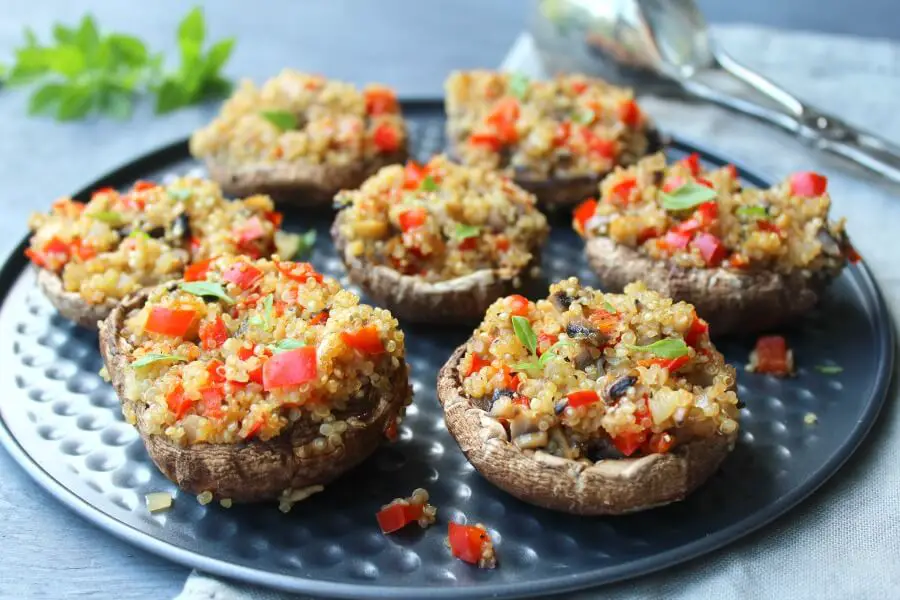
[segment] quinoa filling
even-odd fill
[[[709,341],[707,324],[697,316],[692,305],[662,297],[639,282],[628,285],[623,294],[605,294],[580,285],[574,277],[552,285],[548,299],[532,302],[518,295],[495,301],[468,343],[458,368],[464,392],[505,427],[512,443],[525,451],[541,451],[568,459],[600,460],[604,458],[665,453],[689,441],[721,434],[732,435],[738,428],[738,400],[734,392],[735,371]]]
[[[127,315],[121,335],[128,347],[125,397],[146,407],[141,422],[144,433],[162,435],[181,443],[233,443],[254,438],[269,441],[301,418],[316,425],[320,435],[306,452],[327,452],[342,445],[342,436],[354,423],[340,419],[340,412],[392,393],[394,374],[405,367],[403,334],[388,311],[360,304],[357,295],[342,289],[336,280],[321,276],[310,265],[273,259],[252,261],[244,257],[219,257],[178,283],[153,288],[145,304]],[[136,417],[129,402],[124,404],[126,420],[135,424]]]
[[[654,259],[667,260],[681,267],[711,268],[722,267],[738,271],[761,269],[788,272],[797,269],[817,270],[839,268],[848,260],[857,258],[846,236],[843,220],[829,223],[828,216],[831,203],[826,178],[815,173],[797,173],[769,189],[743,188],[733,164],[713,170],[703,170],[696,153],[669,166],[661,153],[646,158],[630,168],[618,169],[600,184],[600,201],[589,199],[574,212],[574,227],[584,237],[605,236],[617,243],[633,248]]]
[[[461,166],[439,154],[423,166],[413,162],[385,167],[369,179],[357,190],[340,192],[336,201],[344,207],[339,222],[339,233],[347,242],[347,252],[372,264],[384,265],[404,274],[418,276],[428,281],[444,281],[485,269],[497,270],[501,275],[513,276],[533,261],[535,250],[543,243],[548,231],[546,219],[535,207],[534,197],[497,173],[485,169]]]
[[[253,257],[266,256],[275,251],[275,236],[282,219],[268,196],[258,195],[237,201],[226,201],[216,183],[196,178],[183,178],[166,185],[139,180],[129,192],[120,193],[109,187],[94,192],[89,202],[83,204],[65,197],[55,202],[50,214],[33,214],[28,224],[33,232],[26,254],[36,266],[61,274],[65,291],[77,292],[88,303],[101,304],[109,300],[118,300],[142,288],[180,277],[190,263],[208,259],[213,256],[243,254]]]

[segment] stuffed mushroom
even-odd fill
[[[524,286],[532,277],[539,264],[539,253],[548,233],[547,219],[536,209],[534,197],[498,173],[481,168],[460,166],[443,156],[436,156],[423,166],[413,162],[387,167],[365,182],[358,190],[341,192],[336,199],[342,207],[332,227],[333,239],[352,279],[370,296],[402,319],[419,322],[448,323],[475,323],[494,300]]]
[[[843,221],[828,221],[830,202],[826,178],[813,172],[797,173],[769,189],[743,188],[733,166],[704,171],[696,154],[667,167],[663,154],[657,154],[627,169],[619,169],[602,182],[599,201],[589,200],[575,210],[574,227],[586,240],[587,257],[605,289],[618,291],[637,278],[662,294],[693,303],[717,334],[760,331],[775,328],[810,310],[821,298],[830,282],[838,276],[848,261],[857,259],[845,233]]]
[[[219,116],[211,123],[193,134],[190,143],[191,153],[205,162],[211,176],[229,195],[268,193],[277,200],[308,207],[330,205],[335,193],[342,189],[356,187],[367,177],[384,165],[404,161],[406,157],[406,131],[399,104],[392,90],[381,85],[371,85],[360,91],[351,84],[289,70],[285,70],[258,89],[251,81],[245,81],[223,107]]]
[[[254,196],[235,202],[226,201],[217,185],[207,180],[185,177],[164,185],[140,180],[125,194],[108,187],[95,191],[89,202],[83,203],[64,198],[55,202],[50,213],[33,215],[28,223],[33,232],[26,254],[38,269],[38,285],[62,316],[86,328],[96,329],[98,320],[104,319],[121,299],[145,287],[181,277],[190,265],[220,255],[241,254],[266,257],[276,250],[276,235],[281,218],[268,196]]]
[[[222,256],[211,261],[195,280],[162,284],[125,299],[101,325],[100,342],[106,370],[121,401],[124,418],[138,429],[150,456],[163,474],[187,492],[237,501],[280,499],[283,505],[312,493],[370,455],[400,418],[412,395],[404,355],[404,337],[389,311],[360,304],[358,297],[304,263]]]
[[[624,294],[605,294],[581,285],[575,277],[552,285],[548,299],[532,302],[515,297],[497,300],[466,344],[457,349],[438,375],[438,396],[444,410],[447,427],[472,465],[495,485],[521,499],[543,507],[578,514],[614,514],[632,512],[680,500],[710,477],[733,447],[738,429],[738,399],[735,393],[735,372],[710,342],[706,325],[691,305],[666,298],[636,282],[626,287]]]
[[[617,165],[631,165],[648,152],[658,150],[661,143],[658,134],[635,101],[631,90],[613,86],[602,80],[579,75],[561,76],[549,81],[531,81],[520,75],[486,71],[453,72],[446,83],[447,133],[456,156],[465,164],[496,169],[515,179],[516,183],[535,194],[543,208],[572,206],[595,193],[598,182]]]

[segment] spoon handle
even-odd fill
[[[748,85],[781,107],[783,111],[774,110],[751,101],[724,93],[704,84],[689,80],[683,82],[685,90],[732,109],[771,122],[798,136],[810,146],[839,155],[894,181],[900,183],[900,147],[878,136],[861,130],[839,118],[809,105],[770,80],[739,63],[718,47],[715,51],[716,66]]]

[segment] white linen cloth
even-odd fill
[[[804,503],[764,529],[714,553],[670,569],[627,582],[562,596],[558,600],[716,599],[727,600],[748,598],[839,599],[900,598],[900,412],[897,408],[898,394],[896,380],[879,423],[856,454],[827,485]],[[841,161],[808,150],[788,135],[760,123],[711,106],[644,97],[641,104],[663,130],[698,141],[770,177],[780,178],[795,170],[814,170],[828,175],[835,216],[847,216],[849,234],[880,285],[896,323],[900,314],[900,189]],[[900,139],[900,45],[885,41],[742,26],[715,27],[715,35],[733,55],[823,109],[831,111],[895,141]],[[194,571],[176,600],[282,600],[293,596],[217,579]],[[537,78],[543,75],[529,35],[521,35],[502,66]],[[850,392],[846,401],[856,401]]]

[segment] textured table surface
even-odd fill
[[[514,0],[466,0],[449,3],[398,0],[306,2],[269,0],[248,11],[239,0],[220,0],[207,6],[207,18],[212,37],[238,35],[238,46],[228,74],[261,79],[288,65],[355,81],[379,80],[395,85],[404,96],[423,96],[439,94],[442,81],[449,69],[497,65],[526,21],[521,2]],[[0,449],[0,598],[66,598],[71,597],[168,598],[178,593],[188,570],[128,546],[75,516],[38,487]],[[0,255],[4,256],[24,236],[27,213],[47,205],[53,198],[71,192],[110,169],[168,141],[182,137],[209,118],[215,107],[194,108],[157,119],[146,106],[140,107],[131,122],[121,123],[103,120],[64,125],[25,117],[26,95],[3,89],[0,93],[0,210]],[[54,21],[75,22],[86,9],[95,13],[101,26],[138,33],[154,47],[171,49],[177,20],[187,9],[187,3],[170,0],[136,3],[113,0],[87,0],[77,3],[64,0],[0,0],[0,62],[5,62],[26,24],[45,35]],[[849,4],[842,0],[782,2],[765,0],[740,6],[708,0],[700,2],[714,20],[746,19],[771,25],[867,35],[900,37],[895,25],[900,7],[889,0],[862,0]]]

